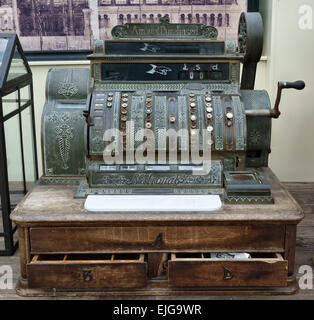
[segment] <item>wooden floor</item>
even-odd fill
[[[314,183],[284,183],[285,187],[289,190],[302,207],[306,214],[306,218],[298,225],[297,238],[296,263],[296,271],[298,272],[300,265],[308,265],[312,267],[314,272],[313,256],[314,258]],[[277,299],[302,300],[314,300],[314,290],[300,290],[297,294],[290,296],[204,296],[195,296],[179,297],[178,299],[200,300],[223,300],[237,300],[268,299],[272,300]],[[18,252],[12,257],[0,257],[0,267],[3,265],[10,265],[13,270],[14,285],[15,285],[19,276],[19,258]],[[15,294],[15,290],[0,290],[0,300],[13,299],[26,299]],[[145,297],[145,299],[159,300],[166,299],[177,299],[176,297],[169,297],[165,298],[161,297]],[[121,299],[142,299],[139,297],[121,297]],[[110,299],[110,297],[106,298],[103,297],[99,298],[91,297],[88,299]],[[298,280],[302,274],[297,273],[297,278]],[[64,299],[66,298],[48,298],[50,299]],[[1,247],[1,239],[0,241],[0,249]],[[1,222],[0,233],[2,226]],[[79,299],[86,299],[84,298],[76,298]],[[116,296],[115,299],[119,299]]]

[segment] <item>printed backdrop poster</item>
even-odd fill
[[[111,30],[115,25],[133,22],[150,23],[158,23],[161,17],[168,15],[171,23],[201,23],[214,26],[219,30],[219,39],[236,39],[239,17],[242,11],[247,11],[247,0],[0,0],[0,32],[17,33],[25,51],[78,50],[90,50],[94,39],[111,39]]]

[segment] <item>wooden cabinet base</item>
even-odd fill
[[[298,291],[298,287],[294,278],[293,280],[289,281],[287,287],[230,287],[226,288],[220,287],[215,287],[203,289],[200,288],[196,289],[177,289],[165,288],[165,285],[161,284],[153,283],[148,282],[148,287],[144,289],[128,290],[99,290],[76,290],[54,289],[33,289],[25,288],[18,283],[16,290],[18,295],[28,297],[42,297],[46,296],[55,297],[72,297],[95,296],[111,296],[115,297],[124,296],[186,296],[194,295],[202,296],[211,295],[289,295],[294,294]]]
[[[73,197],[77,187],[68,185],[37,186],[16,208],[10,218],[17,224],[19,232],[21,279],[17,288],[17,294],[24,296],[81,296],[90,295],[125,296],[130,295],[153,296],[183,295],[292,294],[298,290],[294,275],[294,263],[296,243],[296,226],[304,217],[303,211],[268,168],[264,173],[271,183],[272,195],[276,203],[264,205],[240,205],[224,204],[221,210],[210,212],[162,212],[132,212],[94,213],[84,211],[84,200]],[[212,253],[242,253],[251,255],[248,259],[229,259],[213,258]]]

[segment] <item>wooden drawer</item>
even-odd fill
[[[180,251],[193,252],[223,250],[237,251],[241,250],[246,251],[255,251],[284,252],[285,225],[210,225],[208,226],[137,226],[133,227],[123,226],[101,227],[80,227],[30,228],[30,241],[31,251],[33,254],[50,253],[67,253],[100,252],[104,253],[109,252],[137,252],[141,251],[150,252],[158,251],[171,252]]]
[[[187,255],[181,254],[172,254],[168,267],[169,286],[174,287],[252,287],[269,287],[277,287],[287,286],[288,268],[288,262],[282,258],[281,254],[252,254],[252,258],[248,259],[211,259],[209,254],[193,254]]]
[[[32,260],[27,266],[27,277],[30,288],[47,288],[70,289],[93,289],[116,288],[140,288],[146,286],[147,278],[147,264],[144,260],[144,255],[133,254],[123,255],[122,254],[112,255],[105,255],[35,255]]]

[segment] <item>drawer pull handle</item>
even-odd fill
[[[85,282],[89,282],[93,280],[92,273],[92,271],[90,270],[83,270],[83,278]]]
[[[157,237],[155,241],[152,243],[152,247],[156,247],[162,245],[163,241],[163,235],[161,232]]]
[[[231,270],[230,270],[224,266],[223,267],[224,271],[224,275],[223,279],[226,280],[231,280],[233,278],[233,274]]]

